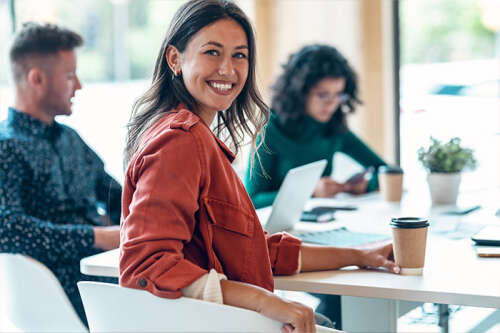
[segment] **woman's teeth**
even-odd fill
[[[210,85],[215,88],[222,91],[226,91],[230,89],[231,89],[232,85],[233,84],[227,83],[228,84],[222,83],[210,82]]]

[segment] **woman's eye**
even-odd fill
[[[213,56],[218,56],[219,54],[220,53],[216,50],[208,50],[204,52],[206,53],[204,54],[207,54]]]
[[[241,59],[243,59],[247,58],[247,55],[243,53],[239,52],[235,54],[234,53],[233,57]]]

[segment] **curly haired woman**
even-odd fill
[[[272,205],[285,176],[290,169],[322,159],[327,159],[328,164],[312,195],[316,197],[331,197],[340,192],[359,194],[376,190],[378,186],[377,177],[372,177],[369,181],[362,177],[358,177],[357,181],[348,181],[340,184],[329,177],[333,168],[333,157],[336,152],[341,152],[352,158],[364,167],[377,167],[387,164],[353,133],[349,129],[346,122],[346,115],[355,111],[355,107],[359,104],[357,76],[348,62],[336,48],[326,45],[308,45],[290,56],[288,61],[283,67],[284,71],[274,84],[270,120],[266,126],[264,135],[260,137],[253,170],[248,167],[245,182],[246,188],[256,208]],[[335,324],[337,329],[341,329],[340,297],[333,295],[315,295],[322,301],[315,310],[330,318]]]
[[[334,153],[341,152],[352,158],[364,167],[377,167],[387,164],[353,133],[349,129],[346,122],[346,115],[355,111],[356,105],[361,103],[358,94],[357,76],[347,61],[336,48],[326,45],[308,45],[290,56],[288,62],[283,66],[284,70],[273,86],[272,111],[270,120],[265,129],[264,144],[259,147],[255,165],[252,171],[248,167],[246,177],[246,187],[256,208],[272,205],[287,172],[292,168],[322,159],[329,160],[323,176],[315,188],[313,197],[331,197],[340,192],[359,194],[375,190],[379,187],[376,177],[368,181],[362,178],[355,182],[338,183],[329,177],[332,172]]]

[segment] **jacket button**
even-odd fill
[[[148,282],[144,279],[140,279],[138,282],[139,286],[143,288],[146,287],[147,283]]]

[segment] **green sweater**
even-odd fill
[[[272,113],[269,123],[265,126],[265,144],[261,145],[258,150],[260,161],[255,157],[252,171],[250,171],[250,158],[245,178],[245,186],[256,208],[272,205],[286,173],[293,168],[322,159],[326,159],[328,163],[322,176],[331,175],[333,166],[333,156],[335,152],[341,152],[351,157],[364,167],[372,166],[376,168],[386,163],[354,134],[350,131],[340,134],[325,135],[326,124],[318,122],[307,116],[304,122],[304,128],[300,134],[290,134],[281,124],[276,114]],[[372,191],[378,188],[377,177],[372,177],[368,184],[367,191]],[[262,140],[259,136],[257,144]]]

